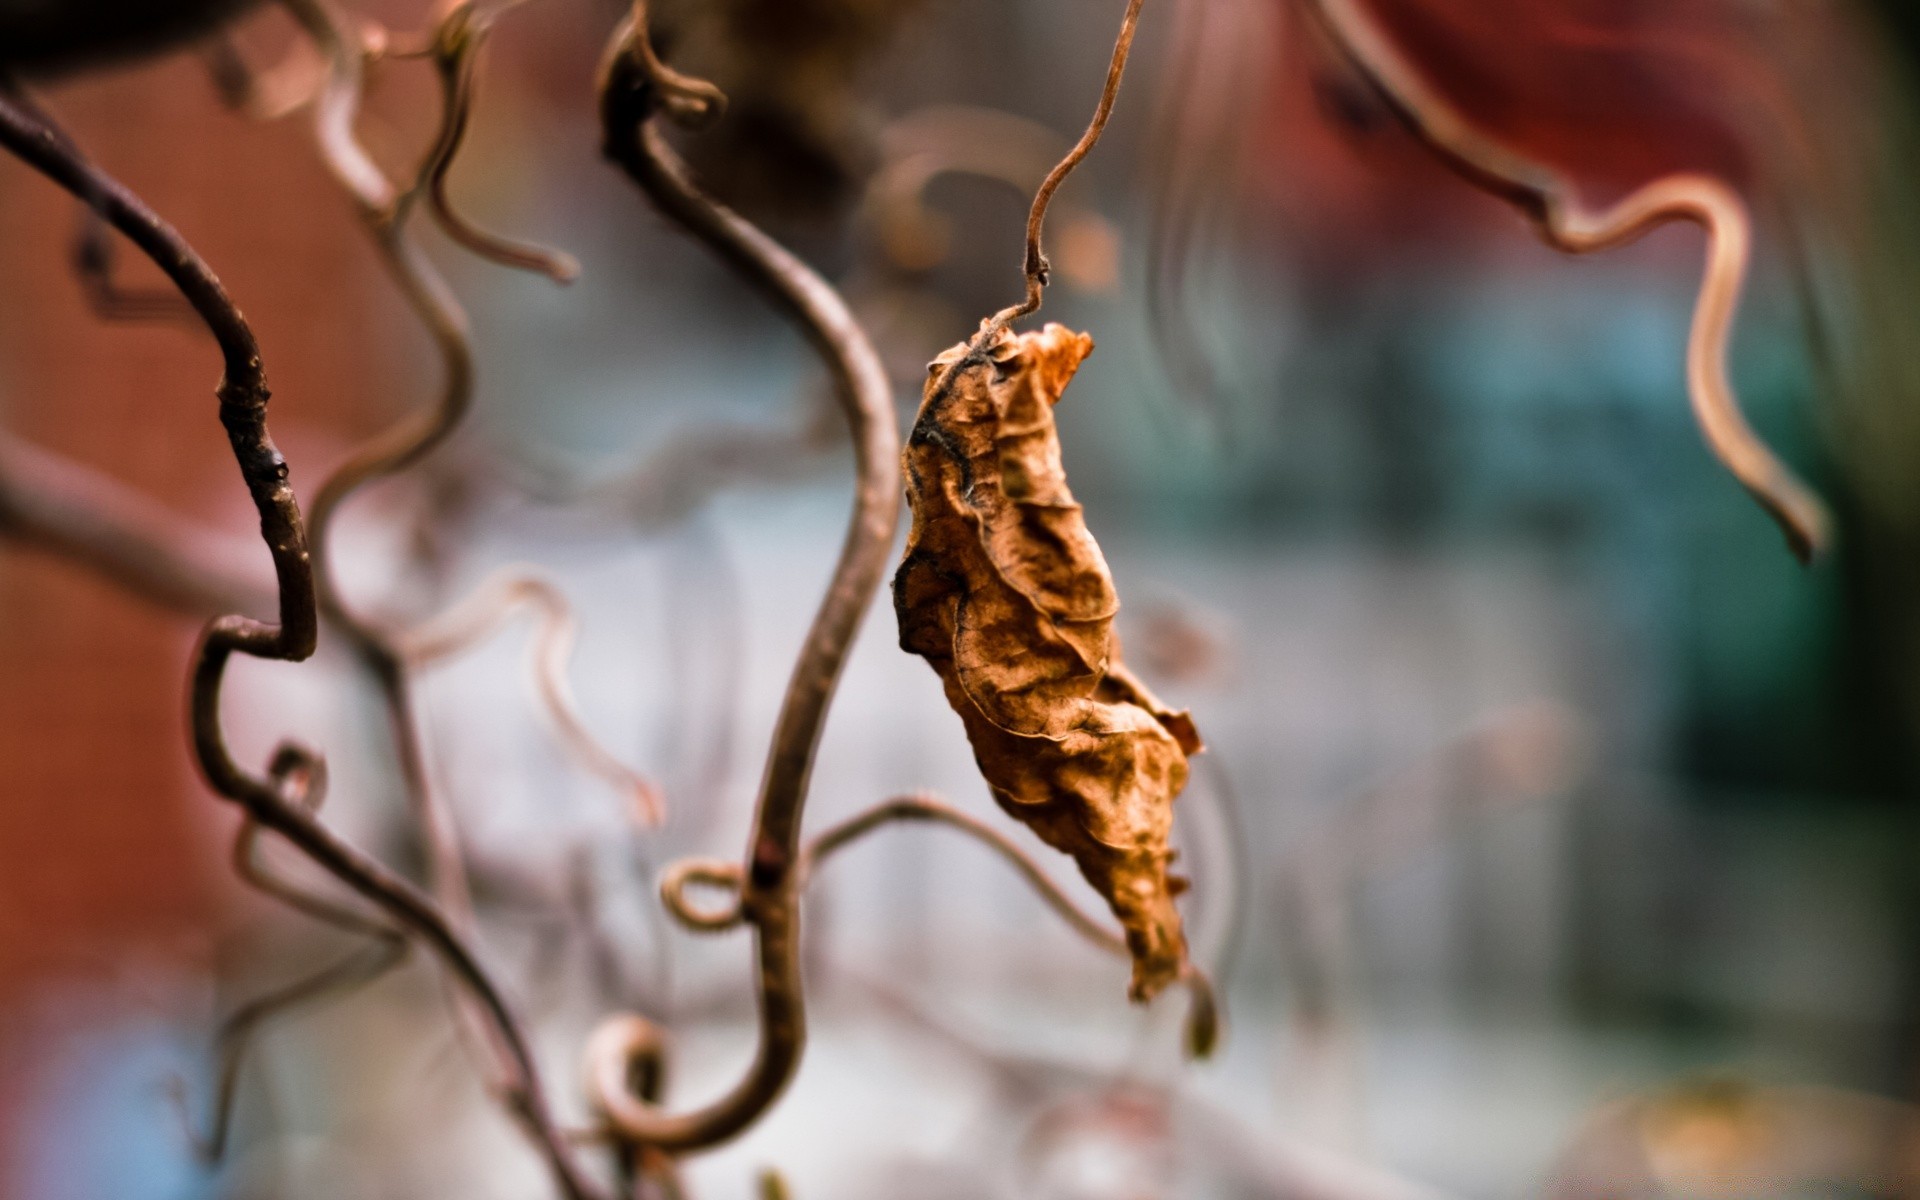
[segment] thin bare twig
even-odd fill
[[[805,1042],[805,1014],[798,955],[800,827],[813,759],[831,698],[860,622],[885,574],[901,503],[898,460],[899,436],[889,385],[879,356],[840,296],[825,280],[755,227],[700,191],[654,120],[662,112],[693,123],[716,116],[722,100],[712,85],[676,74],[659,63],[648,40],[646,0],[638,0],[610,44],[601,85],[604,152],[638,184],[658,208],[721,257],[800,328],[832,372],[852,431],[857,478],[849,530],[829,587],[798,658],[774,732],[742,873],[741,914],[756,934],[760,1040],[754,1063],[731,1091],[701,1110],[669,1115],[634,1095],[627,1081],[629,1054],[621,1031],[634,1029],[630,1019],[608,1025],[589,1051],[589,1088],[618,1137],[672,1154],[709,1147],[733,1137],[753,1122],[779,1097],[797,1065]]]
[[[522,607],[533,608],[538,623],[529,657],[537,695],[558,739],[572,759],[621,795],[638,824],[655,828],[665,820],[665,804],[658,788],[606,748],[585,724],[567,678],[577,625],[569,602],[552,582],[525,569],[510,569],[493,575],[464,601],[399,638],[399,651],[407,663],[417,668],[455,656],[486,640]]]
[[[249,61],[233,31],[218,33],[202,46],[201,56],[221,103],[229,109],[258,121],[273,121],[285,117],[311,101],[326,81],[326,65],[309,45],[297,44],[281,62],[261,69]]]
[[[1124,936],[1085,911],[1018,844],[995,827],[934,798],[918,795],[894,798],[829,828],[810,842],[801,862],[803,886],[820,863],[865,835],[887,824],[916,821],[940,824],[965,834],[998,855],[1018,872],[1046,904],[1083,938],[1102,950],[1128,959],[1131,955]],[[1217,1044],[1220,1023],[1217,1000],[1207,974],[1189,963],[1180,979],[1191,995],[1184,1041],[1192,1057],[1205,1058]]]
[[[165,273],[200,316],[219,346],[225,371],[217,389],[220,418],[261,521],[262,536],[269,548],[278,581],[279,624],[274,625],[240,616],[218,618],[207,629],[200,654],[203,675],[235,651],[258,657],[300,661],[314,651],[318,621],[304,527],[297,499],[287,481],[287,466],[270,439],[265,422],[268,390],[255,337],[213,272],[180,235],[116,180],[99,170],[10,82],[0,78],[0,145],[97,210]],[[203,756],[203,764],[218,789],[222,781],[244,791],[239,772],[218,743],[217,722],[198,732],[216,752]],[[218,666],[210,672],[217,685]]]
[[[1751,253],[1751,222],[1742,199],[1722,179],[1683,172],[1658,179],[1598,212],[1583,206],[1571,181],[1482,131],[1424,78],[1371,16],[1363,0],[1306,0],[1309,9],[1400,120],[1448,165],[1475,185],[1521,209],[1547,243],[1568,253],[1581,254],[1624,244],[1671,220],[1686,220],[1701,226],[1707,237],[1706,260],[1687,347],[1687,382],[1693,413],[1712,452],[1779,525],[1793,553],[1804,563],[1813,560],[1831,541],[1831,519],[1823,503],[1759,438],[1745,418],[1727,375],[1728,343]]]
[[[349,193],[383,260],[412,308],[428,328],[442,359],[444,375],[439,403],[370,441],[323,481],[314,500],[312,520],[317,589],[322,610],[338,626],[377,681],[386,706],[403,785],[426,849],[429,886],[439,903],[462,929],[472,927],[472,903],[451,812],[430,786],[403,661],[386,633],[353,611],[339,591],[333,570],[331,530],[337,513],[350,496],[368,482],[407,469],[450,436],[471,405],[474,373],[466,317],[446,284],[407,232],[407,219],[422,194],[429,166],[423,165],[409,189],[397,190],[362,147],[355,133],[367,50],[364,43],[326,0],[285,0],[285,7],[320,50],[331,71],[314,107],[315,134],[328,167]],[[443,153],[448,140],[443,131],[434,153]]]
[[[218,1065],[208,1132],[202,1136],[193,1127],[186,1108],[187,1096],[184,1080],[174,1079],[172,1091],[186,1125],[188,1138],[203,1161],[213,1162],[223,1158],[229,1142],[241,1071],[256,1034],[270,1022],[297,1009],[351,993],[385,975],[406,960],[410,946],[403,932],[314,893],[273,871],[259,854],[259,823],[247,815],[236,832],[231,856],[236,874],[253,887],[291,909],[368,942],[332,964],[244,1003],[223,1021],[216,1039]],[[280,786],[287,801],[317,813],[327,793],[325,764],[311,753],[291,744],[283,744],[269,769],[269,776]]]
[[[158,515],[152,501],[110,477],[7,436],[0,436],[0,537],[71,561],[158,607],[200,619],[231,611],[267,612],[274,606],[274,587],[265,573],[242,570],[235,554],[220,553],[220,535],[184,529],[182,520]]]
[[[1041,244],[1045,219],[1054,194],[1097,144],[1109,120],[1116,103],[1144,0],[1128,0],[1110,61],[1105,83],[1090,122],[1078,141],[1044,179],[1035,193],[1027,224],[1023,266],[1026,279],[1025,300],[993,318],[1001,326],[1039,310],[1050,275],[1050,266]],[[981,345],[991,344],[991,338]]]
[[[946,175],[970,175],[1003,183],[1026,196],[1055,169],[1063,137],[1040,122],[993,108],[942,103],[917,110],[890,123],[881,135],[884,158],[866,189],[860,205],[892,262],[906,270],[925,271],[945,261],[951,250],[951,222],[930,207],[926,193],[935,181]]]
[[[431,55],[442,85],[443,124],[438,144],[429,157],[426,171],[429,203],[438,224],[452,239],[480,257],[512,267],[544,274],[558,284],[570,284],[580,276],[580,264],[575,258],[557,250],[505,238],[480,228],[457,210],[448,193],[449,171],[470,124],[473,103],[474,79],[481,53],[494,20],[521,1],[514,1],[484,9],[472,3],[455,4],[439,24],[433,36]]]
[[[288,839],[308,857],[431,944],[489,1012],[531,1079],[531,1055],[497,990],[433,903],[410,885],[324,827],[284,781],[289,772],[318,766],[304,751],[283,751],[268,778],[252,775],[232,759],[220,721],[220,697],[226,664],[234,654],[298,662],[312,654],[318,630],[318,605],[300,509],[287,480],[287,467],[270,440],[265,421],[268,393],[258,348],[249,327],[208,266],[177,233],[124,187],[89,162],[65,136],[14,87],[0,85],[0,145],[89,203],[161,268],[200,315],[221,349],[225,371],[218,389],[221,419],[261,520],[261,531],[276,568],[280,619],[277,625],[241,616],[219,616],[208,625],[196,650],[190,698],[190,722],[198,764],[215,793],[243,807],[249,820]],[[564,1154],[535,1079],[521,1096],[537,1127],[551,1134],[553,1160],[569,1196],[582,1200],[594,1195]]]
[[[890,799],[820,833],[810,842],[803,860],[803,878],[808,878],[819,865],[851,843],[885,824],[908,822],[923,822],[944,825],[964,834],[997,854],[1017,871],[1047,905],[1081,936],[1100,949],[1125,956],[1128,952],[1123,936],[1081,908],[1039,864],[999,829],[930,796],[913,795]]]
[[[576,1200],[599,1194],[575,1162],[547,1106],[543,1086],[522,1027],[468,943],[473,904],[451,815],[429,787],[403,661],[386,635],[351,612],[335,587],[326,553],[331,519],[348,497],[366,482],[406,469],[446,440],[471,406],[473,367],[466,317],[446,284],[408,232],[408,217],[460,144],[461,112],[444,110],[439,135],[406,189],[396,188],[366,153],[355,132],[365,61],[374,52],[324,0],[284,0],[288,11],[318,46],[331,71],[315,107],[315,132],[327,164],[354,200],[396,283],[434,338],[445,372],[439,404],[367,444],[323,483],[313,507],[319,600],[373,671],[386,701],[401,773],[429,855],[429,878],[439,903],[429,902],[396,877],[382,906],[435,947],[446,961],[492,1051],[503,1101],[542,1153],[563,1193]],[[469,4],[456,3],[443,18],[443,28],[459,23]],[[456,39],[448,54],[471,54],[479,42]]]
[[[1042,245],[1045,219],[1055,193],[1097,144],[1110,118],[1118,96],[1144,0],[1127,0],[1104,85],[1093,115],[1078,141],[1047,175],[1035,193],[1027,222],[1023,263],[1025,295],[1022,301],[999,311],[989,318],[948,366],[926,404],[946,395],[964,370],[982,363],[1001,333],[1015,321],[1040,310],[1050,275],[1050,266]]]

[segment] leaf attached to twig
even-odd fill
[[[981,771],[1001,806],[1075,861],[1121,922],[1134,962],[1132,996],[1147,1000],[1186,971],[1186,946],[1174,900],[1186,881],[1169,874],[1172,804],[1188,779],[1188,757],[1203,748],[1188,714],[1165,707],[1122,666],[1111,625],[1119,603],[1108,567],[1067,485],[1052,408],[1093,345],[1091,338],[1051,323],[1038,333],[1002,333],[977,357],[961,345],[936,359],[904,458],[913,524],[893,590],[903,649],[926,658],[942,679],[949,702],[962,719]]]

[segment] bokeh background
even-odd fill
[[[769,1166],[807,1197],[1907,1196],[1919,1185],[1920,955],[1913,791],[1920,695],[1920,357],[1908,328],[1919,272],[1913,74],[1920,22],[1900,0],[1368,0],[1408,54],[1471,116],[1604,199],[1675,169],[1722,174],[1754,207],[1759,249],[1731,360],[1750,417],[1840,514],[1834,553],[1806,570],[1704,448],[1688,412],[1681,364],[1702,239],[1682,225],[1582,261],[1558,256],[1409,137],[1316,27],[1284,0],[1151,0],[1113,128],[1055,208],[1048,317],[1092,332],[1099,347],[1059,409],[1068,470],[1118,578],[1128,661],[1195,718],[1211,746],[1179,811],[1196,952],[1221,979],[1230,1033],[1214,1063],[1180,1060],[1180,999],[1130,1009],[1123,966],[1076,941],[999,861],[935,828],[879,834],[822,874],[807,915],[816,1034],[796,1087],[765,1124],[689,1171],[698,1195],[746,1197]],[[430,244],[474,317],[480,384],[475,418],[431,462],[354,500],[337,533],[350,598],[394,623],[423,621],[506,564],[534,564],[568,593],[581,623],[571,678],[594,733],[664,787],[674,818],[650,833],[557,748],[528,690],[524,623],[422,678],[429,764],[472,857],[487,950],[538,1027],[542,1058],[575,1121],[578,1045],[599,1014],[639,1007],[673,1026],[676,1105],[725,1087],[751,1051],[747,945],[670,930],[651,895],[658,868],[679,855],[736,853],[784,680],[841,534],[850,468],[818,368],[799,339],[597,158],[593,69],[618,10],[598,0],[534,0],[500,25],[454,192],[484,224],[566,247],[586,269],[566,290]],[[197,1163],[181,1119],[204,1124],[219,1018],[345,946],[245,893],[225,862],[233,818],[195,777],[186,748],[183,680],[196,625],[20,539],[0,507],[0,1192],[26,1200],[545,1195],[549,1184],[479,1081],[428,963],[272,1025],[242,1075],[235,1143],[222,1165]],[[1119,0],[711,0],[661,5],[669,56],[733,93],[729,119],[685,148],[713,189],[823,266],[881,340],[910,420],[926,360],[1018,294],[1024,196],[1085,122],[1109,53]],[[223,110],[202,54],[188,51],[37,84],[83,144],[201,248],[257,326],[275,387],[274,429],[304,496],[359,443],[432,399],[436,362],[295,117],[261,124]],[[13,455],[54,454],[107,474],[237,572],[266,570],[210,397],[218,361],[187,327],[99,320],[69,270],[76,206],[22,166],[0,164],[0,427]],[[997,821],[933,673],[897,650],[884,597],[870,618],[828,729],[808,815],[816,826],[903,791],[930,790]],[[326,748],[336,776],[328,818],[394,863],[418,869],[374,692],[337,647],[307,666],[236,665],[228,718],[247,762],[291,732]],[[363,136],[396,169],[420,151],[436,102],[428,67],[395,61],[373,77]],[[235,35],[262,62],[287,50],[291,27],[262,13]],[[381,0],[368,15],[407,29],[425,8]]]

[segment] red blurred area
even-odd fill
[[[1844,123],[1826,119],[1835,108],[1859,102],[1867,55],[1849,12],[1836,6],[1763,5],[1721,0],[1357,0],[1434,87],[1483,130],[1543,165],[1555,168],[1597,199],[1617,195],[1662,175],[1682,170],[1712,172],[1753,193],[1801,188],[1825,171],[1833,150],[1819,140]],[[1409,134],[1301,5],[1289,5],[1282,50],[1266,97],[1259,184],[1289,224],[1336,237],[1342,252],[1398,253],[1409,241],[1451,240],[1495,223],[1510,232],[1516,218],[1495,199],[1476,194]]]

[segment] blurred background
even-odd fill
[[[1047,318],[1091,332],[1098,347],[1058,410],[1069,476],[1117,576],[1127,661],[1167,699],[1189,707],[1210,746],[1177,810],[1195,954],[1220,980],[1229,1032],[1214,1062],[1181,1061],[1182,997],[1129,1007],[1125,965],[1077,941],[1002,862],[937,827],[886,830],[822,871],[806,913],[814,1039],[792,1092],[750,1135],[688,1167],[694,1193],[744,1198],[770,1166],[802,1197],[1910,1196],[1920,1187],[1920,881],[1913,796],[1920,697],[1920,363],[1907,323],[1920,283],[1914,12],[1898,0],[1367,0],[1407,55],[1471,118],[1604,200],[1676,169],[1720,174],[1753,206],[1757,257],[1732,349],[1733,379],[1757,428],[1836,508],[1839,542],[1810,570],[1706,451],[1688,411],[1682,362],[1703,240],[1685,224],[1579,261],[1559,255],[1410,136],[1313,22],[1285,0],[1150,0],[1112,129],[1053,209]],[[578,1047],[601,1014],[638,1008],[673,1029],[675,1108],[713,1096],[742,1069],[753,1044],[747,941],[673,929],[652,894],[664,863],[739,851],[780,693],[843,531],[851,465],[820,369],[792,331],[599,159],[592,84],[616,5],[538,0],[505,15],[484,61],[474,126],[450,187],[483,224],[564,247],[585,265],[573,287],[501,269],[423,234],[474,319],[478,405],[452,445],[350,502],[334,540],[349,601],[395,625],[423,623],[508,565],[536,568],[568,597],[580,624],[568,677],[594,737],[662,788],[673,816],[651,832],[552,735],[527,681],[528,618],[418,676],[429,780],[459,819],[486,949],[530,1019],[566,1119],[583,1124]],[[350,946],[247,893],[226,863],[234,816],[196,777],[185,740],[184,676],[199,621],[33,544],[7,504],[51,461],[102,474],[217,563],[271,582],[210,398],[218,360],[184,324],[101,320],[70,268],[80,211],[21,164],[0,174],[0,682],[0,1193],[29,1200],[549,1195],[545,1172],[487,1096],[424,956],[361,991],[272,1022],[243,1067],[226,1160],[197,1162],[188,1131],[207,1123],[221,1018]],[[1017,295],[1026,196],[1086,121],[1110,51],[1120,0],[662,0],[662,50],[732,94],[729,117],[683,147],[711,188],[822,267],[868,321],[911,420],[927,360]],[[35,81],[86,149],[175,223],[215,266],[258,330],[275,390],[272,425],[303,497],[359,444],[434,399],[438,362],[314,150],[305,115],[258,122],[223,109],[204,46]],[[870,617],[828,726],[808,813],[815,829],[903,791],[927,790],[1000,822],[933,672],[900,652],[884,595]],[[235,664],[226,713],[243,763],[292,733],[327,750],[330,822],[409,872],[421,866],[376,694],[348,654],[327,643],[311,665]],[[393,60],[372,73],[362,137],[396,171],[422,152],[438,103],[429,66]],[[252,61],[293,54],[290,22],[259,11],[228,32]],[[426,7],[379,0],[366,15],[413,29]],[[160,280],[126,251],[118,268],[133,287]]]

